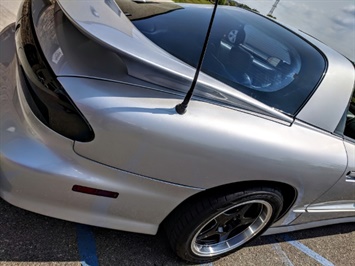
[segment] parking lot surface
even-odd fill
[[[155,236],[144,235],[88,226],[60,220],[40,215],[15,207],[0,199],[0,266],[28,265],[32,266],[37,265],[89,265],[93,266],[102,265],[187,265],[173,254],[168,244],[165,234],[160,232]],[[231,255],[208,265],[220,266],[235,265],[350,265],[355,265],[355,224],[341,224],[320,228],[270,236],[265,236],[251,243],[246,247]]]

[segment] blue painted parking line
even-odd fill
[[[320,255],[303,244],[293,239],[288,235],[287,234],[283,236],[283,238],[285,241],[301,251],[310,257],[317,261],[324,266],[334,266],[334,264],[326,259]]]
[[[80,261],[83,266],[98,266],[98,259],[96,253],[96,245],[94,236],[90,226],[79,224],[77,224],[77,243],[80,257]]]

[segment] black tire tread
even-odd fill
[[[216,208],[221,208],[238,199],[262,192],[267,194],[268,193],[279,196],[280,209],[276,211],[282,210],[282,194],[278,189],[267,187],[254,187],[243,190],[225,194],[220,192],[212,195],[204,196],[194,200],[194,202],[189,202],[174,211],[170,216],[165,224],[165,229],[171,246],[176,253],[182,258],[188,261],[196,263],[204,263],[212,261],[229,254],[236,250],[227,253],[212,257],[204,258],[194,258],[183,252],[182,245],[184,244],[182,240],[187,233],[189,229],[198,226],[199,222],[198,217],[204,216],[210,211]],[[272,220],[276,218],[279,213],[277,211]]]

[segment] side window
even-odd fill
[[[355,140],[355,88],[353,93],[352,98],[350,102],[349,108],[347,112],[346,118],[346,122],[345,126],[344,135],[351,138]]]

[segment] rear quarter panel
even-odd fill
[[[212,187],[244,181],[254,181],[263,180],[283,182],[291,185],[297,189],[299,196],[295,206],[302,206],[313,201],[336,182],[344,172],[347,162],[346,153],[341,139],[297,121],[291,125],[266,119],[262,117],[196,100],[192,101],[187,113],[183,116],[176,114],[174,107],[181,99],[171,94],[123,84],[85,79],[63,77],[59,79],[95,130],[95,139],[89,143],[76,142],[74,148],[77,153],[85,157],[116,168],[169,182],[207,189]]]

